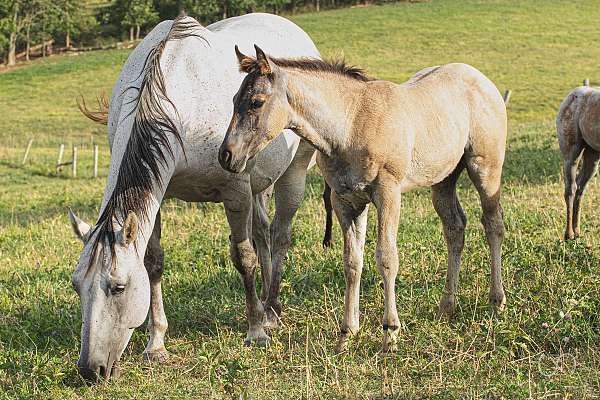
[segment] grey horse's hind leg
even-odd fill
[[[323,247],[326,248],[331,247],[332,243],[332,238],[333,216],[333,211],[331,199],[331,189],[327,183],[328,182],[324,182],[324,187],[323,198],[324,206],[326,213],[326,220],[325,231],[323,241]]]
[[[242,277],[245,291],[246,309],[247,318],[249,326],[245,343],[249,345],[255,343],[262,346],[268,344],[269,338],[264,331],[263,324],[264,311],[262,303],[258,297],[255,284],[255,273],[257,258],[250,239],[252,204],[252,199],[248,184],[247,197],[239,194],[243,191],[239,189],[231,195],[224,193],[224,204],[227,218],[231,231],[230,255],[234,265]]]
[[[566,224],[564,236],[565,240],[575,239],[575,234],[573,224],[573,212],[575,197],[577,189],[576,174],[577,176],[577,161],[584,147],[584,141],[580,140],[575,143],[567,150],[563,152],[564,164],[564,177],[565,183],[564,196],[566,207]]]
[[[457,181],[465,165],[461,162],[452,174],[443,181],[432,187],[432,199],[434,207],[442,222],[445,240],[447,245],[448,256],[447,265],[447,273],[444,291],[439,304],[439,315],[450,318],[454,315],[456,306],[456,296],[459,280],[459,273],[461,261],[461,256],[464,245],[464,234],[467,220],[459,201],[456,191]]]
[[[291,243],[292,220],[304,197],[307,170],[315,151],[308,143],[302,141],[292,162],[286,171],[275,183],[274,193],[276,210],[271,226],[272,265],[273,264],[271,284],[269,290],[269,295],[265,304],[266,317],[265,327],[270,328],[277,327],[282,308],[279,298],[279,293],[281,277],[281,267]]]
[[[580,233],[580,203],[588,182],[596,173],[598,166],[598,161],[600,157],[600,152],[594,150],[589,147],[586,147],[583,152],[582,159],[580,162],[580,169],[576,179],[577,187],[573,204],[573,210],[572,225],[574,237],[579,237]]]
[[[148,329],[150,332],[150,339],[143,353],[145,361],[150,362],[164,362],[168,357],[168,353],[164,345],[164,339],[168,324],[163,305],[162,294],[161,281],[164,265],[164,253],[160,244],[161,230],[161,217],[159,211],[156,217],[154,228],[148,243],[144,259],[144,263],[149,277],[151,292],[151,298],[150,313],[148,321]]]
[[[270,240],[270,222],[268,217],[267,208],[268,201],[272,193],[272,186],[263,192],[253,196],[253,207],[252,230],[252,235],[261,268],[262,285],[261,292],[261,298],[263,301],[267,298],[272,277],[271,251]]]

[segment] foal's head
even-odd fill
[[[287,97],[287,83],[285,75],[277,65],[271,61],[259,47],[255,45],[256,58],[249,57],[241,53],[236,45],[235,49],[240,67],[240,71],[248,74],[243,81],[240,88],[234,97],[234,112],[224,140],[219,151],[219,161],[222,167],[231,172],[240,172],[244,170],[247,161],[253,157],[287,127],[291,110]]]

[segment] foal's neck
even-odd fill
[[[315,73],[290,69],[286,71],[288,78],[287,86],[289,102],[292,109],[290,128],[322,153],[328,156],[334,151],[341,151],[349,145],[349,136],[357,109],[362,97],[365,82],[330,72],[319,72]]]

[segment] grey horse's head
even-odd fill
[[[80,355],[77,364],[80,374],[87,380],[95,382],[100,378],[118,377],[119,373],[118,362],[135,328],[143,323],[148,312],[150,301],[150,290],[149,279],[143,263],[143,249],[135,247],[138,234],[139,222],[135,213],[130,212],[125,219],[120,230],[116,230],[115,241],[112,246],[86,223],[69,210],[69,215],[73,231],[85,245],[72,278],[73,287],[80,297],[82,318]]]

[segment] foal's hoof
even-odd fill
[[[495,312],[501,312],[505,309],[506,305],[506,297],[503,291],[499,291],[501,292],[494,293],[490,293],[490,303],[492,307]]]
[[[446,293],[445,292],[440,300],[438,314],[438,318],[445,318],[449,320],[453,318],[455,314],[456,308],[456,300],[455,295]]]
[[[397,343],[398,339],[398,335],[399,329],[394,330],[388,329],[384,331],[384,336],[382,348],[382,353],[395,353],[398,349]]]
[[[168,350],[164,349],[160,349],[155,351],[145,352],[143,354],[144,362],[149,364],[156,363],[160,364],[164,363],[168,360],[169,356]]]
[[[263,330],[263,332],[262,333],[252,334],[253,335],[249,334],[248,335],[244,341],[245,346],[251,346],[255,345],[259,347],[267,347],[270,343],[270,339]]]

